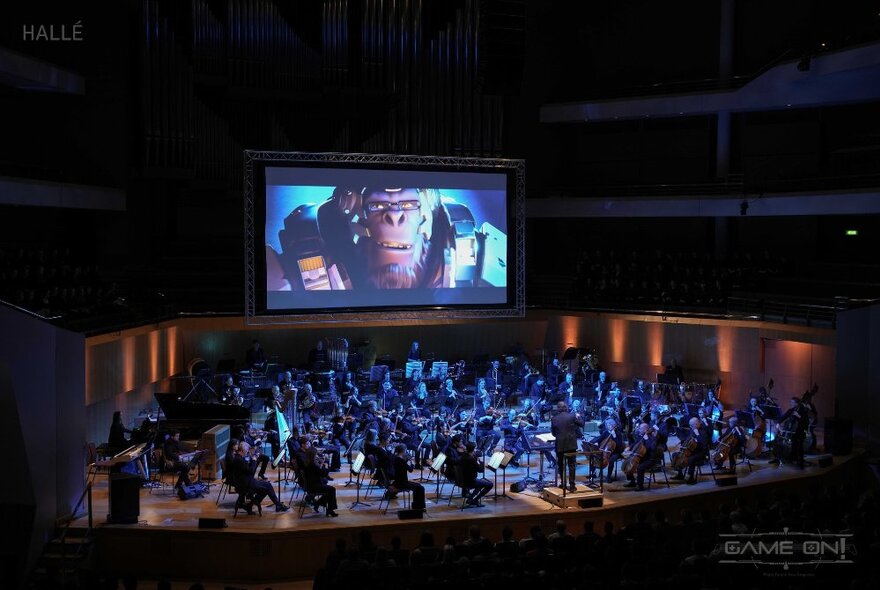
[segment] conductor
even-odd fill
[[[583,420],[577,415],[571,413],[563,400],[557,403],[557,414],[551,419],[551,432],[555,438],[557,458],[557,464],[560,474],[562,487],[566,487],[566,482],[569,491],[576,491],[575,480],[576,458],[577,443],[582,434],[581,428],[584,424]],[[567,465],[568,478],[566,479],[563,465]]]

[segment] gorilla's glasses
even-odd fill
[[[367,212],[371,213],[393,211],[411,211],[420,209],[420,202],[417,200],[405,200],[397,202],[383,201],[374,201],[366,203],[366,208]]]

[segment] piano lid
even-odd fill
[[[180,400],[176,394],[170,393],[161,393],[157,392],[154,395],[167,420],[174,421],[199,422],[208,421],[215,423],[224,423],[245,422],[250,420],[250,411],[246,408],[239,406],[211,403],[184,401]]]

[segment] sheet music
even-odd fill
[[[550,443],[555,441],[556,437],[551,433],[545,433],[541,434],[534,435],[537,439],[544,443]]]

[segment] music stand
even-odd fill
[[[277,468],[288,452],[288,442],[292,437],[293,433],[290,431],[280,447],[278,455],[274,457],[272,463],[273,469],[276,469],[277,475],[278,496],[281,497],[281,485],[282,481],[289,482],[287,475],[282,479],[281,474],[281,470]]]
[[[350,509],[353,509],[357,506],[369,506],[372,504],[360,501],[360,490],[361,486],[360,477],[365,459],[365,455],[359,451],[354,460],[350,465],[350,472],[355,475],[356,479],[355,483],[356,487],[356,500],[351,504]]]
[[[404,379],[409,379],[412,375],[412,371],[417,370],[421,373],[423,369],[424,365],[424,361],[407,361],[405,366],[405,370]]]
[[[426,483],[431,481],[430,477],[424,477],[424,469],[425,463],[423,460],[423,456],[422,449],[430,448],[425,443],[429,436],[433,436],[430,432],[426,432],[422,437],[416,451],[418,457],[420,468],[419,477],[417,481],[421,483]]]
[[[448,361],[433,361],[431,368],[431,377],[435,378],[444,379],[448,376]]]
[[[436,500],[439,501],[441,493],[440,482],[441,469],[447,458],[446,454],[441,452],[438,453],[429,467],[429,471],[436,474]]]
[[[499,451],[494,453],[485,466],[494,473],[494,487],[492,499],[496,500],[501,497],[509,499],[514,499],[513,497],[506,494],[506,470],[509,463],[513,458],[513,454],[506,451]],[[502,473],[502,494],[497,494],[497,474],[500,469]]]

